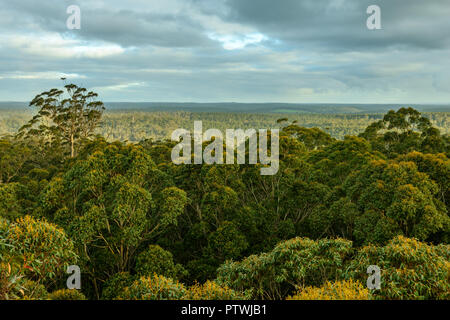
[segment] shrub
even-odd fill
[[[227,287],[222,287],[215,283],[216,282],[208,281],[201,285],[197,283],[189,288],[185,297],[185,299],[190,300],[245,300],[246,298],[243,293],[239,293]]]
[[[46,289],[44,285],[34,282],[36,281],[29,280],[25,280],[23,283],[24,297],[21,299],[26,300],[43,300],[47,299],[49,294]]]
[[[428,245],[417,240],[398,236],[390,241],[385,247],[376,247],[371,245],[361,248],[354,260],[351,261],[347,275],[348,277],[365,281],[367,278],[366,270],[369,265],[377,265],[381,270],[381,290],[375,290],[372,295],[377,299],[450,299],[450,263],[448,260],[448,246],[436,246]]]
[[[86,298],[80,291],[73,289],[60,289],[49,294],[48,298],[51,300],[86,300]]]
[[[349,280],[347,281],[343,281],[331,282],[327,281],[323,286],[319,287],[306,287],[301,289],[294,295],[287,298],[287,300],[370,300],[370,294],[369,290],[365,287],[358,281]]]
[[[118,299],[125,300],[181,300],[186,294],[186,289],[184,285],[178,282],[175,282],[171,279],[160,275],[154,274],[153,276],[143,277],[133,282],[131,286],[125,288],[122,293],[118,297]]]
[[[0,235],[3,235],[5,243],[11,246],[10,254],[23,262],[23,267],[27,269],[27,273],[31,275],[37,282],[54,278],[63,268],[76,261],[76,257],[72,241],[67,237],[64,231],[56,226],[45,221],[37,220],[28,215],[17,219],[15,222],[9,223],[4,220],[0,221]]]
[[[0,300],[13,300],[22,298],[25,295],[24,286],[23,287],[24,281],[23,276],[20,272],[19,268],[15,265],[1,261],[0,262]]]
[[[340,277],[343,272],[344,261],[351,251],[352,241],[340,239],[332,240],[324,239],[316,241],[305,238],[295,238],[290,240],[279,243],[271,252],[250,256],[239,262],[228,261],[218,269],[217,283],[222,286],[227,286],[235,290],[243,292],[250,291],[253,298],[274,299],[283,299],[294,290],[296,285],[320,285],[327,280],[334,280]]]
[[[7,238],[9,229],[9,221],[4,218],[0,217],[0,261],[4,261],[6,256],[9,256],[9,254],[13,247],[10,243],[9,245]]]

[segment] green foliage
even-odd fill
[[[227,287],[222,287],[211,281],[207,281],[207,282],[201,285],[197,283],[190,287],[189,288],[184,298],[184,299],[189,300],[245,300],[248,298],[243,294],[235,291]]]
[[[92,136],[105,108],[102,102],[96,100],[97,94],[73,84],[64,85],[67,97],[63,96],[64,90],[52,89],[37,95],[30,103],[30,107],[37,107],[37,114],[25,125],[20,128],[19,133],[19,137],[29,137],[37,136],[44,141],[46,145],[59,144],[63,144],[68,146],[71,158],[75,156],[80,143]]]
[[[154,275],[141,278],[135,281],[129,286],[122,290],[118,297],[121,300],[244,300],[248,298],[243,294],[235,291],[225,286],[219,286],[216,282],[208,281],[203,284],[196,283],[188,288],[184,285],[169,278],[155,274]]]
[[[251,293],[253,298],[274,299],[282,299],[292,292],[297,285],[319,285],[328,280],[333,280],[339,277],[343,273],[345,260],[351,252],[352,242],[343,239],[329,240],[325,239],[316,241],[304,238],[296,238],[279,243],[271,252],[251,256],[240,262],[228,261],[219,268],[218,272],[217,283],[242,292],[246,291]]]
[[[225,221],[218,229],[209,235],[208,242],[208,248],[205,252],[215,257],[221,262],[226,260],[231,259],[239,258],[248,245],[244,235],[243,236],[232,222]]]
[[[319,208],[307,221],[313,235],[317,238],[319,238],[325,235],[333,237],[340,237],[348,239],[352,239],[353,237],[355,226],[355,222],[359,214],[357,206],[347,197],[343,197],[331,203],[330,208]]]
[[[236,299],[246,298],[283,299],[290,295],[294,298],[351,299],[366,298],[366,291],[358,289],[366,280],[367,263],[380,265],[394,288],[373,294],[378,298],[446,298],[444,280],[448,272],[450,228],[449,207],[449,137],[439,133],[448,131],[447,113],[422,115],[412,109],[402,109],[383,115],[292,115],[292,123],[276,115],[196,113],[108,113],[104,127],[97,126],[102,110],[101,103],[88,104],[96,95],[69,85],[69,100],[56,100],[64,94],[56,89],[39,95],[31,104],[38,107],[38,115],[14,138],[0,138],[0,299],[45,299],[46,294],[61,286],[65,279],[64,267],[75,262],[75,252],[82,272],[84,294],[90,299]],[[175,127],[191,128],[193,120],[203,120],[204,128],[280,128],[280,160],[278,174],[261,177],[259,165],[174,165],[171,160],[172,141],[151,139],[166,137]],[[76,110],[93,111],[91,118],[82,119],[72,113]],[[139,144],[111,141],[119,137],[128,139]],[[20,124],[9,119],[7,114],[6,121],[17,128]],[[94,133],[102,133],[106,136],[93,139]],[[432,244],[417,243],[409,237]],[[178,284],[177,279],[193,286]]]
[[[124,289],[122,293],[119,295],[118,299],[123,300],[181,300],[186,294],[186,289],[184,285],[173,280],[160,275],[154,274],[153,276],[143,277],[137,280],[130,286]]]
[[[23,298],[25,294],[24,280],[24,276],[21,271],[20,267],[16,264],[13,264],[5,262],[4,263],[3,258],[0,262],[0,300],[15,300]]]
[[[347,280],[342,281],[332,282],[327,281],[323,286],[319,287],[306,287],[301,289],[294,295],[287,298],[287,300],[369,300],[371,296],[369,290],[361,283],[357,281],[350,280],[346,281]]]
[[[349,265],[347,277],[358,279],[362,282],[367,278],[366,270],[369,265],[377,265],[381,270],[381,290],[376,290],[372,292],[374,298],[379,299],[450,299],[450,266],[449,255],[450,249],[449,245],[437,247],[420,242],[414,239],[409,239],[402,236],[398,236],[390,241],[385,247],[378,247],[371,245],[361,248]]]
[[[327,133],[318,128],[305,128],[301,127],[296,124],[292,124],[284,128],[283,127],[283,132],[291,137],[295,138],[302,142],[309,150],[315,150],[323,148],[331,144],[335,140]]]
[[[73,289],[60,289],[49,294],[48,299],[51,300],[86,300],[86,298],[80,291]]]
[[[184,211],[185,206],[189,202],[185,191],[182,190],[175,187],[169,187],[162,190],[160,197],[159,205],[161,218],[161,225],[164,227],[171,225],[177,225],[177,219]]]
[[[31,151],[28,147],[12,139],[0,139],[0,185],[3,183],[8,183],[13,181],[18,178],[26,162],[30,155]]]
[[[10,183],[6,184],[0,184],[0,217],[6,218],[10,220],[14,220],[15,218],[19,217],[21,209],[18,192],[19,186],[17,183]]]
[[[361,170],[350,175],[344,185],[344,189],[362,214],[356,219],[354,235],[357,243],[384,243],[397,234],[401,234],[407,237],[415,237],[421,240],[426,240],[431,234],[449,229],[449,219],[444,206],[436,197],[438,190],[437,185],[430,179],[428,175],[419,171],[413,162],[380,161],[373,161]]]
[[[118,272],[130,271],[139,246],[165,232],[170,225],[176,225],[178,216],[182,214],[187,201],[185,192],[170,185],[171,181],[158,170],[148,154],[140,146],[116,144],[108,145],[99,144],[87,159],[80,159],[61,177],[54,178],[42,195],[42,205],[45,215],[64,226],[74,241],[86,268],[90,270],[91,277],[97,281],[104,281],[112,275]]]
[[[135,280],[135,276],[130,275],[130,273],[126,272],[121,272],[116,274],[106,281],[103,287],[102,294],[102,300],[112,300],[118,297],[126,287],[130,286]]]
[[[447,208],[447,212],[449,212],[450,206],[450,201],[449,203],[450,195],[450,160],[446,155],[441,153],[437,154],[425,154],[418,152],[412,152],[405,155],[400,156],[397,160],[403,161],[407,161],[415,163],[419,171],[425,173],[437,184],[438,188],[438,193],[436,194],[439,200],[445,204]]]
[[[41,284],[36,283],[35,281],[30,280],[26,280],[23,282],[23,286],[24,296],[20,299],[27,300],[44,300],[48,299],[49,294],[45,286]]]
[[[210,112],[200,111],[196,112],[180,111],[124,110],[108,108],[103,114],[101,126],[97,127],[96,132],[112,141],[118,140],[123,141],[137,142],[149,139],[156,140],[169,139],[172,132],[178,128],[191,128],[194,120],[202,120],[205,128],[217,128],[222,131],[228,128],[275,128],[285,126],[285,122],[276,123],[280,117],[286,119],[286,113],[273,113],[273,109],[268,113],[218,112]],[[317,128],[330,134],[333,138],[341,139],[349,135],[357,135],[364,131],[370,124],[383,118],[383,114],[368,113],[346,114],[339,113],[337,114],[301,113],[291,112],[288,117],[292,124],[306,128]],[[2,115],[0,122],[0,136],[4,134],[15,134],[20,127],[28,122],[30,114],[27,110],[22,111],[17,108],[1,109]],[[431,123],[444,134],[450,133],[449,118],[449,112],[424,112],[423,115],[430,119]]]
[[[75,255],[72,241],[68,239],[64,231],[56,226],[45,221],[37,220],[29,216],[25,216],[10,223],[5,220],[0,220],[0,234],[4,234],[4,241],[11,246],[9,256],[16,259],[18,258],[22,262],[27,274],[38,283],[53,279],[59,274],[65,271],[67,266],[76,262],[77,256]]]
[[[400,154],[405,154],[413,151],[417,151],[429,153],[436,153],[448,151],[448,142],[440,135],[440,131],[434,127],[428,118],[423,116],[416,110],[412,108],[401,108],[397,111],[391,110],[384,116],[382,120],[375,122],[368,126],[364,132],[359,135],[370,141],[374,148],[393,158]]]
[[[172,253],[163,249],[157,245],[150,245],[146,250],[141,252],[137,257],[136,265],[135,269],[138,274],[144,276],[150,276],[154,274],[161,275],[165,277],[175,279],[179,279],[188,274],[181,264],[174,264]]]
[[[308,162],[313,163],[313,179],[329,186],[341,185],[345,181],[346,177],[356,169],[368,164],[372,160],[381,159],[384,157],[379,152],[373,151],[371,145],[364,139],[356,137],[347,137],[342,141],[338,141],[319,151],[310,153],[308,160]]]

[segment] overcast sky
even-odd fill
[[[450,0],[157,0],[107,0],[102,1],[76,0],[0,0],[0,101],[29,101],[37,94],[48,89],[61,86],[60,76],[67,77],[70,81],[96,91],[104,101],[187,101],[208,102],[225,101],[248,102],[343,103],[450,103]],[[380,6],[382,30],[370,30],[366,27],[367,7],[374,4]],[[81,30],[69,30],[66,25],[68,16],[66,12],[68,5],[78,5],[81,10]]]

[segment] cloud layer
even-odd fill
[[[47,0],[42,3],[30,0],[15,0],[0,3],[0,100],[28,101],[41,91],[61,85],[58,79],[63,76],[74,82],[96,90],[105,101],[193,101],[288,102],[371,103],[450,103],[450,2],[446,0],[358,0],[285,0],[281,1],[265,0],[133,0],[129,1]],[[375,4],[381,7],[382,30],[369,31],[366,26],[367,6]],[[75,4],[81,8],[81,30],[67,30],[67,7]]]

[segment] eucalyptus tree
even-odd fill
[[[97,296],[100,294],[97,285],[118,272],[129,272],[133,267],[137,255],[143,247],[154,242],[168,230],[169,226],[177,225],[179,216],[183,213],[188,200],[185,192],[175,187],[168,177],[156,167],[150,156],[139,146],[114,143],[112,144],[99,144],[86,159],[81,159],[81,153],[76,163],[64,174],[53,178],[41,196],[42,214],[65,228],[75,244],[84,268],[92,280]]]
[[[38,137],[42,139],[45,145],[61,144],[69,147],[71,158],[75,157],[80,143],[93,136],[96,128],[98,126],[105,108],[103,102],[97,100],[98,94],[73,84],[68,84],[64,86],[64,90],[54,88],[50,90],[37,95],[30,103],[29,106],[37,109],[37,112],[29,122],[20,128],[18,137]]]
[[[398,154],[406,154],[413,151],[417,151],[429,153],[436,153],[448,151],[448,141],[445,136],[442,136],[439,130],[433,126],[430,120],[418,111],[412,108],[401,108],[397,111],[390,111],[380,120],[369,125],[366,129],[360,136],[370,141],[375,149],[382,152],[391,158],[395,158]]]

